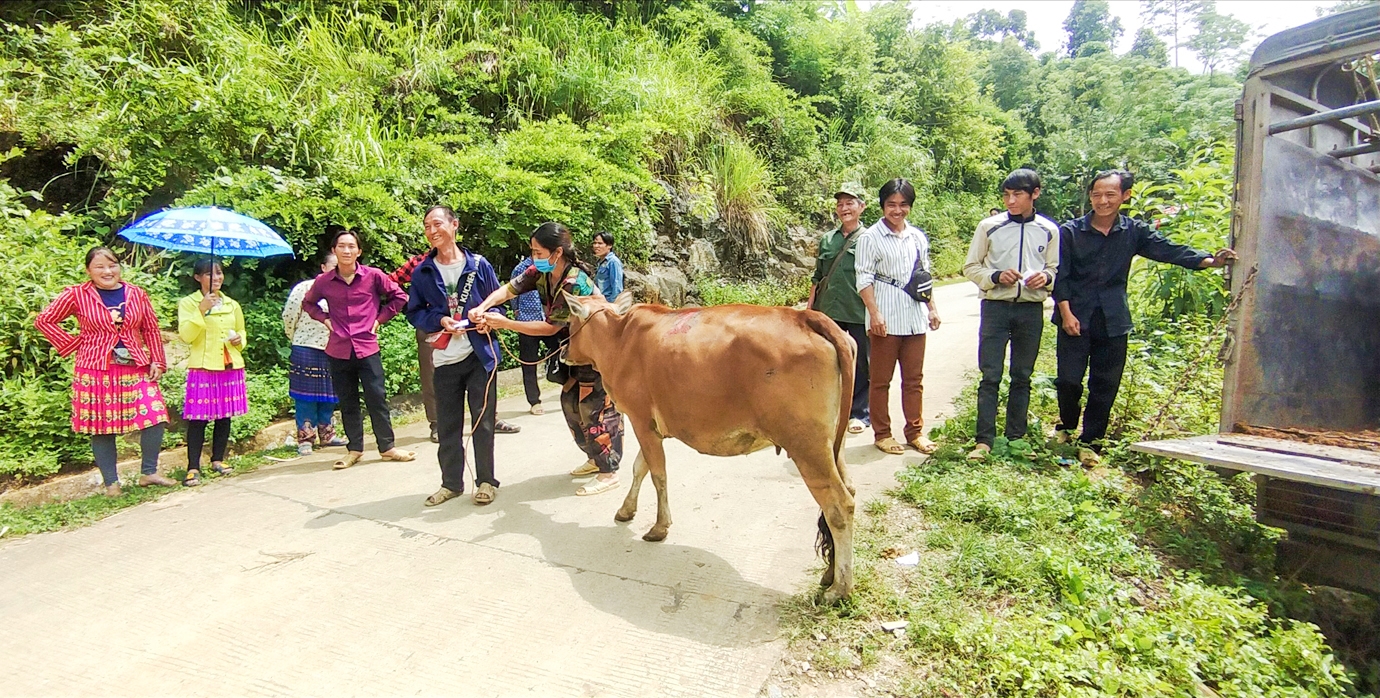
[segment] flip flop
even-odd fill
[[[496,494],[496,489],[490,483],[481,483],[472,498],[475,504],[480,506],[489,504],[494,501]]]
[[[938,444],[923,436],[919,436],[909,442],[910,445],[918,451],[924,454],[932,454],[937,450]]]
[[[461,495],[463,491],[455,491],[441,486],[441,488],[425,500],[424,505],[428,507],[436,506],[444,502]]]
[[[349,468],[356,464],[363,458],[363,452],[347,452],[346,456],[336,461],[333,466],[333,469],[340,470]]]
[[[599,474],[599,469],[592,459],[590,459],[580,466],[569,472],[572,477],[586,477]]]
[[[887,437],[876,441],[874,444],[877,448],[885,453],[893,455],[902,455],[905,451],[905,447],[891,437]]]
[[[409,451],[402,451],[395,448],[384,453],[380,453],[380,457],[385,460],[389,460],[399,462],[409,462],[415,460],[416,456],[415,452]]]
[[[186,487],[194,487],[202,484],[199,477],[199,470],[190,470],[182,481],[182,485]]]
[[[576,496],[587,496],[599,494],[603,492],[611,490],[617,487],[619,483],[618,479],[602,480],[596,478],[577,489]]]
[[[224,466],[223,464],[215,464],[213,463],[210,469],[220,475],[228,476],[233,474],[234,472],[233,468]]]

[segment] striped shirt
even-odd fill
[[[928,307],[915,300],[901,288],[876,279],[879,274],[903,284],[909,281],[915,264],[917,254],[921,255],[923,269],[931,270],[928,239],[922,231],[908,223],[901,234],[893,233],[883,218],[865,231],[856,244],[856,284],[859,291],[871,285],[874,289],[876,303],[890,335],[912,335],[925,334],[929,328]],[[870,311],[866,322],[871,323]]]
[[[119,326],[115,323],[111,309],[107,308],[93,283],[89,282],[67,287],[52,303],[36,316],[35,325],[61,357],[76,353],[75,367],[93,370],[107,370],[112,349],[122,341],[137,366],[154,364],[165,369],[166,361],[158,322],[147,294],[139,287],[125,282],[126,300]],[[61,323],[72,315],[78,319],[78,334],[74,335],[65,330]]]

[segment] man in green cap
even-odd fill
[[[855,263],[855,244],[863,229],[860,218],[866,204],[866,195],[861,183],[849,182],[842,185],[834,195],[839,227],[824,235],[821,241],[810,293],[809,307],[827,315],[855,340],[857,347],[854,387],[848,433],[860,433],[870,424],[869,405],[869,345],[864,304],[856,288]]]

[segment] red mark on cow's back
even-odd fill
[[[677,312],[678,316],[672,328],[667,332],[667,336],[685,334],[697,323],[700,309],[690,309]]]

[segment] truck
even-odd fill
[[[1232,297],[1223,349],[1224,381],[1219,433],[1208,436],[1138,443],[1133,450],[1207,464],[1221,470],[1254,474],[1257,519],[1288,532],[1278,551],[1278,573],[1311,582],[1380,596],[1380,99],[1376,79],[1380,56],[1380,10],[1373,5],[1326,17],[1266,38],[1252,55],[1241,99],[1236,105],[1237,139],[1231,244],[1239,256],[1228,281]]]

